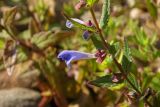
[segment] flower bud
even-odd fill
[[[76,10],[80,10],[82,7],[86,6],[86,4],[85,0],[81,0],[76,4],[75,8]]]

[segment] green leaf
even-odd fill
[[[122,61],[122,65],[123,69],[125,72],[129,72],[129,70],[131,66],[131,61],[129,61],[127,57],[124,55],[123,54]]]
[[[89,82],[89,84],[94,85],[100,87],[106,87],[110,88],[118,85],[121,83],[122,83],[122,81],[118,82],[116,82],[116,83],[112,81],[112,75],[108,75],[101,77],[95,80]]]
[[[124,70],[125,72],[126,70],[126,72],[130,69],[132,60],[131,57],[131,52],[126,39],[124,39],[124,50],[122,60],[122,66]]]
[[[127,39],[124,39],[124,54],[130,62],[131,61],[132,61],[131,57],[131,53],[130,49],[128,45]]]
[[[102,10],[102,14],[100,19],[100,23],[99,24],[100,28],[105,28],[108,24],[110,13],[110,0],[104,0]]]
[[[66,18],[67,19],[76,27],[81,29],[86,30],[93,32],[97,32],[96,28],[94,26],[90,27],[92,26],[87,26],[83,24],[81,24],[68,17],[65,13],[64,15]]]
[[[134,74],[130,73],[127,75],[127,77],[134,86],[141,92],[141,88],[137,80],[137,79]],[[127,82],[129,81],[125,81],[126,85],[130,88],[129,89],[136,91],[137,90],[134,90],[132,86]]]
[[[148,10],[150,14],[153,18],[153,19],[157,19],[158,15],[158,11],[156,7],[153,3],[152,0],[146,0],[146,5]]]
[[[119,48],[119,42],[114,42],[116,43],[111,43],[109,47],[109,53],[113,55],[114,57],[117,52],[118,52]]]
[[[92,36],[91,34],[91,39],[94,45],[97,49],[105,49],[102,43],[99,35],[93,34]]]
[[[87,5],[90,7],[91,7],[99,0],[85,0],[87,1]]]

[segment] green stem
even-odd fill
[[[109,50],[109,43],[108,45],[107,40],[106,42],[103,36],[102,31],[99,26],[98,22],[95,16],[95,14],[92,7],[91,6],[90,10],[93,20],[98,31],[103,44],[106,50]],[[128,78],[126,73],[124,71],[121,65],[113,55],[112,57],[114,62],[116,66],[117,66],[119,70],[123,75],[128,83],[132,86],[135,91],[141,96],[142,94],[136,87]],[[144,101],[150,106],[151,107],[151,105],[148,101]]]

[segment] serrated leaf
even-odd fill
[[[92,36],[91,34],[91,39],[94,45],[97,49],[105,49],[103,45],[99,36],[100,35],[97,35],[93,34]]]
[[[116,83],[112,81],[112,75],[108,75],[101,77],[95,80],[89,82],[89,84],[94,85],[100,87],[109,87],[107,88],[111,87],[109,88],[119,85],[121,83],[123,83],[121,82],[123,81],[119,82]]]
[[[122,66],[124,71],[127,72],[128,72],[131,66],[131,61],[129,61],[127,57],[124,55],[123,54],[122,61]]]
[[[153,4],[152,0],[146,0],[146,4],[148,5],[146,5],[149,12],[151,16],[155,19],[157,19],[158,15],[158,11],[156,6]]]
[[[83,24],[81,24],[74,20],[70,18],[65,14],[63,15],[76,27],[81,29],[86,30],[93,32],[96,32],[97,31],[95,27],[93,26],[87,26]]]
[[[137,79],[134,74],[130,73],[127,75],[127,77],[134,86],[141,92],[141,88],[137,80]],[[135,90],[134,90],[132,86],[127,82],[129,81],[125,81],[126,85],[132,90],[137,91]]]
[[[131,52],[126,39],[124,39],[124,50],[122,60],[122,66],[124,71],[127,72],[130,68],[132,60],[131,57]]]
[[[102,12],[99,25],[101,29],[102,28],[105,28],[108,24],[110,13],[110,0],[104,0],[102,10]]]
[[[87,0],[87,5],[91,7],[99,0]]]

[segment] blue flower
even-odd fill
[[[84,31],[82,36],[84,40],[89,40],[90,36],[91,36],[90,32],[86,30],[87,31]]]
[[[60,52],[58,56],[58,58],[59,58],[65,61],[66,65],[70,68],[71,66],[71,62],[74,61],[80,60],[83,59],[89,59],[96,58],[94,54],[93,54],[82,52],[71,50],[65,50],[61,52]]]

